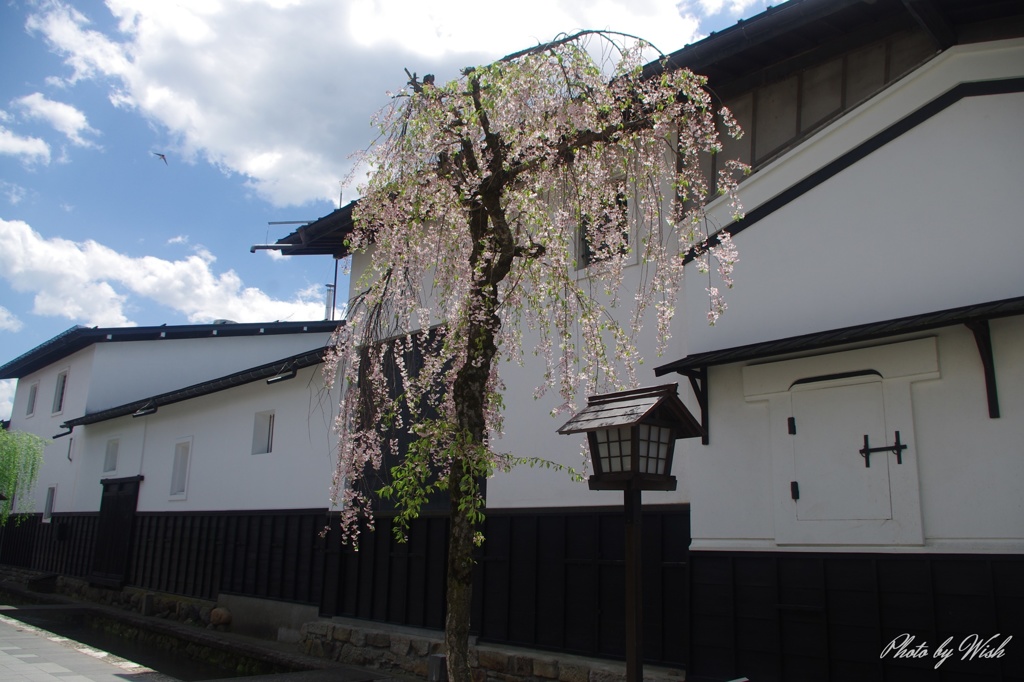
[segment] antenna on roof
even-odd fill
[[[328,282],[326,285],[325,315],[324,320],[334,320],[335,297],[334,297],[336,285]]]

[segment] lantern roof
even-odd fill
[[[558,429],[558,433],[565,435],[619,427],[629,427],[646,420],[671,423],[676,438],[687,438],[703,436],[703,429],[678,396],[676,383],[664,385],[590,396],[586,407]]]

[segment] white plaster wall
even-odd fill
[[[572,416],[564,412],[553,416],[552,411],[562,403],[556,388],[540,399],[533,398],[543,379],[545,370],[543,360],[534,354],[538,339],[536,333],[523,328],[523,363],[505,362],[499,371],[506,388],[502,391],[505,401],[503,434],[492,436],[491,447],[498,452],[509,452],[521,457],[536,457],[582,471],[584,464],[580,447],[585,441],[584,436],[561,436],[556,431]],[[508,473],[498,472],[487,484],[488,507],[495,508],[554,507],[622,505],[622,493],[590,490],[586,481],[573,481],[569,473],[539,466],[533,467],[522,465]],[[653,307],[644,318],[644,329],[636,341],[644,363],[637,368],[641,385],[656,385],[676,382],[676,377],[655,378],[653,370],[658,364],[679,357],[683,348],[678,315],[663,357],[657,357],[657,328]],[[664,504],[684,502],[688,499],[683,464],[677,462],[674,470],[680,485],[675,492],[651,492],[644,496],[648,504]],[[626,269],[622,292],[634,292],[638,287],[640,278],[651,274],[635,265]],[[368,265],[370,253],[353,255],[352,281],[356,282]],[[632,311],[632,293],[621,293],[621,304],[611,312],[623,318]],[[685,381],[678,394],[695,414],[699,414]],[[586,403],[586,394],[580,393],[576,402],[578,409]]]
[[[989,419],[982,365],[973,335],[961,325],[928,334],[936,336],[941,378],[912,383],[913,430],[912,455],[918,471],[924,544],[909,546],[882,542],[858,544],[856,551],[1024,552],[1024,500],[1018,492],[1024,476],[1024,324],[1024,317],[992,320],[991,325],[1002,418]],[[808,549],[803,545],[777,546],[773,515],[773,462],[767,402],[745,402],[739,364],[710,369],[711,405],[711,443],[707,446],[694,445],[685,450],[690,481],[693,546],[705,549]],[[814,551],[851,551],[853,547],[837,541],[829,545],[814,544]],[[785,497],[784,505],[789,504],[788,491],[774,491]]]
[[[95,344],[94,379],[88,398],[87,411],[97,411],[198,383],[311,350],[323,347],[331,335],[311,332],[233,337],[208,337],[189,339],[168,339]]]
[[[561,436],[556,432],[572,415],[564,412],[554,416],[551,411],[562,402],[555,388],[541,399],[534,399],[535,391],[543,381],[544,367],[542,360],[533,353],[537,342],[528,329],[524,334],[523,365],[507,362],[500,368],[505,385],[505,417],[504,436],[492,441],[492,447],[498,452],[511,452],[519,456],[544,458],[582,472],[584,464],[582,447],[586,440],[584,435]],[[622,505],[622,493],[612,491],[590,491],[586,481],[574,481],[565,473],[541,467],[519,466],[509,473],[499,473],[488,483],[488,506],[495,508],[594,506],[598,505],[617,506]],[[657,357],[657,329],[655,313],[652,309],[645,317],[644,327],[638,339],[638,349],[644,362],[636,368],[638,381],[643,386],[677,383],[680,377],[655,377],[652,369],[660,363],[678,357],[681,350],[679,324],[673,325],[673,333],[663,357]],[[673,470],[678,482],[677,491],[653,491],[645,494],[644,499],[647,504],[668,504],[688,501],[687,477],[684,463],[677,459]],[[688,382],[683,378],[678,393],[695,415],[700,414],[691,396]],[[626,272],[623,291],[635,291],[641,268],[632,267]],[[631,309],[632,295],[623,295],[623,305],[612,312],[621,316],[628,315]],[[586,394],[580,393],[576,400],[577,410],[586,404]],[[686,441],[679,440],[676,447],[682,447]]]
[[[1024,276],[1017,262],[1024,246],[1017,203],[1024,146],[1018,123],[1024,119],[1024,94],[965,99],[740,234],[735,239],[740,255],[735,288],[725,294],[729,309],[714,328],[707,325],[707,286],[719,283],[689,268],[677,311],[674,335],[664,358],[653,356],[655,327],[649,323],[641,344],[648,362],[638,378],[644,386],[678,381],[684,402],[699,415],[685,377],[654,377],[653,367],[693,353],[1024,294]],[[711,395],[715,435],[712,449],[681,440],[674,470],[680,487],[673,493],[648,493],[645,503],[691,502],[695,535],[771,543],[774,533],[772,516],[771,457],[763,438],[767,408],[732,399],[741,377],[739,368],[712,368]],[[856,109],[742,184],[741,197],[749,211],[963,81],[1024,74],[1024,40],[952,49]],[[532,398],[543,371],[527,336],[525,366],[503,366],[506,408],[504,436],[491,442],[496,450],[549,459],[564,465],[579,467],[581,439],[554,433],[569,416],[550,417],[556,398]],[[550,507],[622,504],[619,493],[595,492],[555,471],[520,467],[509,474],[498,474],[488,484],[488,505],[492,507]],[[711,207],[711,224],[724,225],[731,221],[724,200]],[[353,281],[359,276],[366,257],[353,258]],[[633,287],[640,268],[629,270],[624,290]]]
[[[946,547],[990,549],[1013,547],[1013,551],[1024,551],[1024,498],[1019,490],[1024,479],[1024,318],[1018,317],[990,321],[1001,418],[989,419],[983,371],[973,334],[963,326],[944,330],[940,336],[939,357],[942,380],[915,385],[914,408],[924,528],[928,543],[940,550]]]
[[[714,328],[706,324],[708,278],[689,270],[677,334],[663,363],[687,354],[1024,295],[1024,269],[1018,265],[1024,246],[1018,200],[1024,144],[1019,128],[1024,116],[1024,94],[965,98],[736,237],[740,255],[735,288],[727,293],[728,311]],[[1024,429],[1012,410],[1024,366],[1012,351],[999,354],[1004,419],[988,420],[978,350],[966,329],[942,333],[943,381],[914,384],[925,548],[1018,546],[1024,534],[1023,505],[1011,489],[1024,478]],[[748,547],[774,545],[772,459],[768,444],[767,405],[743,402],[740,367],[716,367],[711,370],[712,447],[681,441],[674,472],[681,481],[677,493],[648,493],[647,503],[690,501],[695,542]],[[962,81],[1024,72],[1024,43],[1015,41],[994,46],[971,46],[928,65],[761,174],[745,192],[748,210]],[[495,448],[578,465],[579,443],[553,433],[563,420],[547,416],[555,401],[534,401],[531,396],[540,374],[528,358],[526,367],[503,372],[507,386],[506,438],[495,442]],[[487,496],[492,507],[620,504],[618,493],[595,493],[548,470],[520,469],[492,480]],[[972,466],[962,454],[979,434],[988,467]],[[1005,321],[992,323],[1000,345],[1019,348]],[[680,392],[696,414],[685,378],[671,375],[663,381],[681,380]],[[965,512],[964,495],[985,498]],[[969,419],[960,418],[962,400],[974,406]],[[649,374],[641,383],[662,382]]]
[[[16,390],[11,419],[11,429],[36,434],[48,441],[31,503],[33,511],[42,513],[48,487],[57,486],[54,511],[68,511],[70,498],[66,499],[67,491],[73,489],[76,472],[72,461],[79,444],[72,436],[53,437],[68,430],[60,426],[64,421],[81,415],[84,411],[90,383],[94,374],[94,353],[91,347],[70,355],[59,362],[19,379]],[[59,413],[51,413],[57,376],[63,370],[68,371],[63,408]],[[34,415],[26,416],[29,388],[34,383],[38,383]],[[15,504],[18,510],[25,510],[27,505]]]
[[[696,544],[711,544],[726,537],[733,546],[761,545],[774,539],[772,483],[773,473],[768,403],[764,402],[746,402],[743,398],[742,368],[737,365],[709,368],[709,446],[689,442],[679,454],[686,465],[691,491],[691,536]]]
[[[1018,262],[1024,246],[1019,205],[1024,138],[1019,131],[1024,115],[1024,94],[964,98],[735,237],[740,254],[735,289],[727,294],[729,310],[714,329],[698,324],[706,299],[690,273],[684,302],[688,354],[1024,295],[1024,273]],[[1018,483],[1024,479],[1024,367],[1023,320],[1016,318],[991,322],[1002,419],[989,419],[981,363],[973,335],[962,326],[937,331],[940,379],[912,383],[914,446],[918,470],[923,544],[911,547],[878,543],[878,551],[1024,551],[1024,509]],[[774,522],[773,463],[767,403],[744,402],[740,365],[710,369],[711,445],[688,448],[694,547],[744,549],[777,548]],[[1021,40],[996,45],[955,48],[763,171],[743,187],[748,210],[960,82],[1021,74],[1024,64]],[[819,549],[851,551],[840,542]]]
[[[687,353],[695,353],[1024,294],[1024,270],[1019,265],[1019,254],[1024,253],[1024,230],[1020,229],[1019,198],[1024,141],[1019,125],[1024,118],[1024,94],[966,97],[734,237],[741,258],[735,273],[736,287],[727,293],[728,312],[713,329],[698,322],[706,303],[703,286],[692,286],[700,278],[690,266],[685,296]],[[744,184],[741,194],[748,211],[961,82],[1024,74],[1024,41],[1011,41],[990,46],[955,48],[844,118]]]
[[[143,475],[138,504],[138,511],[193,511],[259,509],[327,508],[336,441],[332,429],[338,394],[325,392],[318,366],[300,370],[296,378],[268,386],[264,380],[194,399],[162,407],[154,414],[136,419],[128,416],[75,429],[82,432],[77,450],[79,477],[73,489],[74,509],[63,508],[59,511],[98,511],[102,492],[101,479]],[[175,444],[181,438],[192,439],[187,494],[184,499],[172,499],[169,494]],[[273,452],[251,455],[255,413],[269,410],[275,411]],[[121,438],[117,470],[111,474],[102,472],[107,440],[114,437]]]
[[[108,478],[124,478],[140,474],[140,456],[146,440],[148,422],[143,418],[136,419],[129,416],[75,428],[76,443],[74,461],[75,475],[70,487],[62,492],[62,502],[58,510],[62,512],[95,512],[99,510],[102,492],[101,480]],[[120,439],[116,470],[109,472],[103,472],[107,441],[113,438]]]

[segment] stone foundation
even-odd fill
[[[300,632],[300,647],[305,654],[329,659],[345,664],[367,667],[395,674],[427,679],[430,656],[443,652],[441,633],[408,630],[403,628],[386,629],[362,621],[320,620],[304,624]],[[625,682],[625,664],[509,647],[477,645],[470,648],[470,662],[474,669],[474,682]],[[685,679],[684,670],[644,667],[644,679],[653,682],[678,682]]]
[[[58,575],[54,592],[71,598],[130,611],[146,616],[152,616],[185,624],[217,630],[228,630],[227,623],[214,624],[212,616],[217,604],[213,602],[172,595],[151,592],[129,587],[114,589],[92,586],[85,580]]]
[[[297,633],[293,651],[329,661],[370,668],[405,677],[427,681],[431,657],[443,653],[442,633],[353,620],[321,619],[302,624]],[[239,606],[225,599],[225,613],[215,614],[218,603],[130,588],[112,589],[92,586],[85,580],[49,574],[41,574],[4,567],[0,572],[0,582],[9,581],[31,586],[35,593],[54,593],[143,615],[217,631],[243,630],[244,621],[259,619],[242,608],[239,615],[250,618],[235,618],[230,606]],[[510,647],[473,645],[469,654],[475,682],[625,682],[625,669],[622,663]],[[681,682],[686,678],[683,670],[645,666],[643,679],[650,682]],[[292,637],[283,638],[279,626],[276,639],[280,643],[292,641]],[[280,626],[279,614],[268,619]]]

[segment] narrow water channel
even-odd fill
[[[203,659],[196,657],[196,647],[168,636],[142,632],[133,625],[128,626],[87,608],[59,605],[9,604],[19,598],[9,599],[10,595],[0,592],[0,613],[27,624],[147,667],[157,672],[185,682],[196,682],[280,671],[256,669],[253,661],[241,661],[243,669],[239,669],[239,657],[208,648]]]

